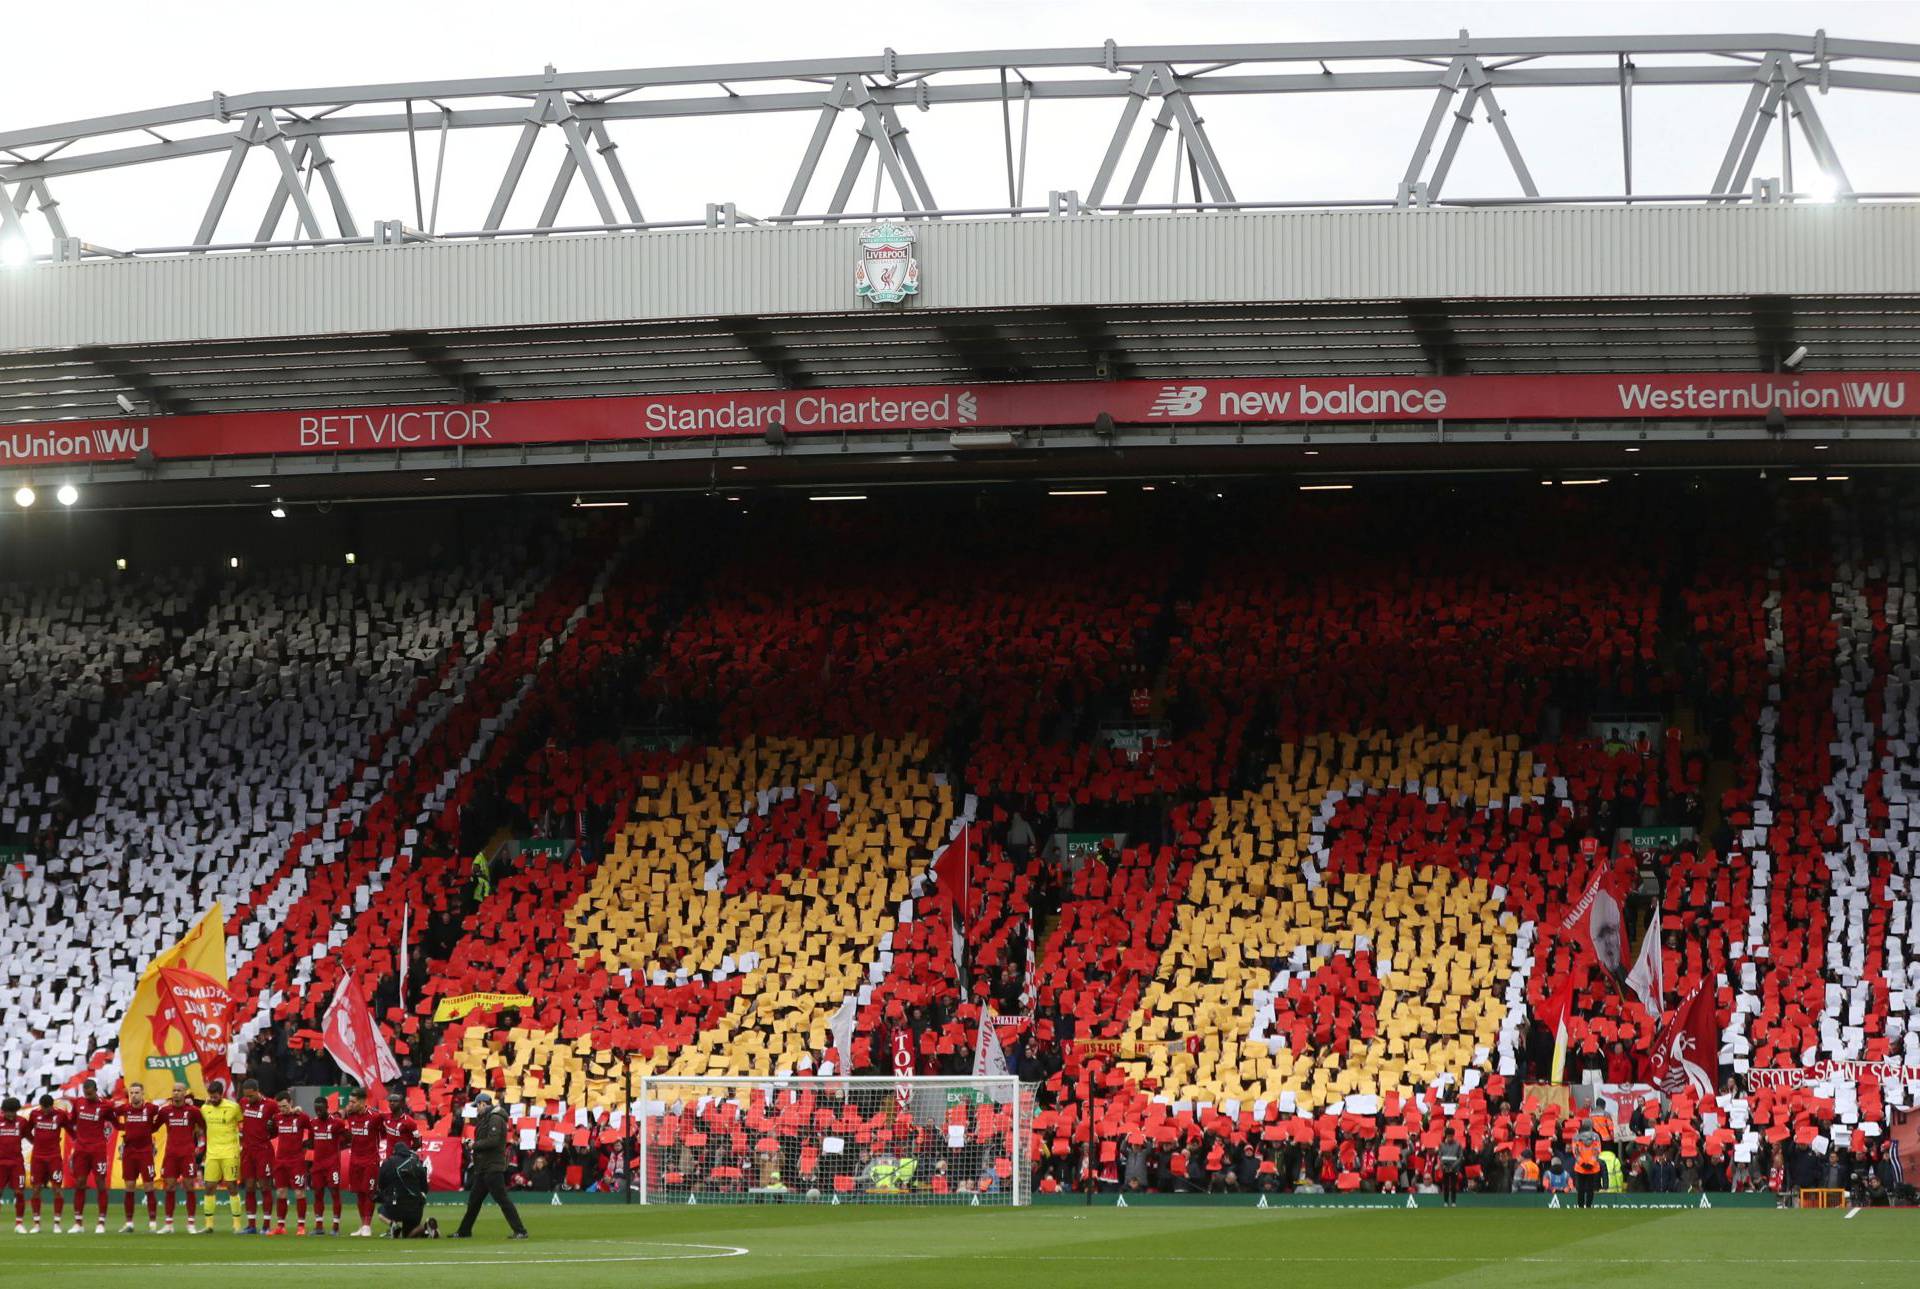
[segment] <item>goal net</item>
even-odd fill
[[[1032,1088],[1011,1077],[877,1077],[699,1078],[648,1077],[637,1088],[638,1187],[642,1203],[754,1203],[1016,1205],[1028,1202]]]

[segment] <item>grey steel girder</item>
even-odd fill
[[[908,217],[933,218],[957,213],[937,203],[927,175],[940,161],[910,143],[900,110],[1008,102],[1009,75],[1018,77],[1023,106],[1058,100],[1119,99],[1119,120],[1101,155],[1086,158],[1094,176],[1084,200],[1052,206],[1065,213],[1112,213],[1139,205],[1169,136],[1193,177],[1193,207],[1245,206],[1198,108],[1203,96],[1420,91],[1433,93],[1398,191],[1439,201],[1468,125],[1477,115],[1491,125],[1525,199],[1544,200],[1505,117],[1511,94],[1523,91],[1602,87],[1618,91],[1622,165],[1617,200],[1632,194],[1632,97],[1674,86],[1745,86],[1748,92],[1717,174],[1696,195],[1702,200],[1743,200],[1769,128],[1797,129],[1827,188],[1849,200],[1855,191],[1815,101],[1829,91],[1920,94],[1920,44],[1834,39],[1787,33],[1390,40],[1014,49],[723,64],[327,87],[242,94],[0,132],[0,182],[12,196],[0,213],[7,236],[31,237],[18,209],[25,191],[37,199],[55,240],[65,240],[80,211],[56,213],[45,183],[68,176],[225,153],[191,247],[213,247],[240,170],[256,147],[271,156],[281,175],[252,245],[274,242],[289,204],[295,213],[295,242],[362,238],[325,139],[408,132],[416,222],[436,230],[448,131],[513,128],[520,132],[485,215],[453,216],[482,235],[509,235],[508,211],[541,131],[556,126],[566,147],[531,233],[554,232],[574,181],[584,184],[596,221],[567,231],[643,224],[642,205],[618,156],[617,129],[625,122],[792,112],[815,114],[777,221],[849,217],[869,156]],[[434,176],[434,216],[423,220],[415,104],[438,108],[441,149]],[[828,145],[843,119],[852,127],[846,163],[827,205],[808,215],[807,198]],[[315,177],[326,191],[334,232],[322,229],[310,193]],[[1110,201],[1128,152],[1137,152],[1120,201]],[[1148,101],[1156,102],[1145,140],[1135,138]],[[1390,198],[1393,183],[1384,176],[1379,190],[1353,199]],[[1065,194],[1079,175],[1043,184]],[[1615,195],[1598,190],[1577,194],[1583,202]],[[1791,180],[1790,155],[1783,155],[1782,182]]]

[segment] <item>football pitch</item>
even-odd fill
[[[91,1289],[104,1284],[140,1284],[145,1289],[331,1285],[347,1289],[386,1283],[466,1289],[614,1286],[833,1286],[837,1289],[979,1289],[984,1283],[1066,1289],[1140,1285],[1144,1289],[1367,1289],[1372,1286],[1687,1286],[1698,1289],[1769,1282],[1818,1283],[1824,1287],[1912,1285],[1920,1274],[1920,1211],[1774,1211],[1255,1210],[1038,1207],[1024,1210],[777,1207],[630,1208],[583,1205],[524,1209],[533,1240],[509,1244],[498,1212],[488,1208],[475,1239],[467,1242],[201,1236],[16,1236],[0,1227],[0,1283],[48,1289]],[[458,1209],[435,1208],[444,1223]]]

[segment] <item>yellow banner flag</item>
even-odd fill
[[[228,988],[224,918],[217,902],[180,941],[157,955],[144,969],[120,1031],[119,1048],[123,1076],[128,1084],[143,1083],[151,1100],[164,1101],[177,1081],[186,1083],[196,1099],[205,1097],[207,1078],[231,1079],[227,1059],[232,1030],[232,1006]]]
[[[477,1009],[484,1008],[492,1010],[510,1007],[527,1007],[533,1004],[533,997],[522,994],[481,992],[445,997],[437,1004],[434,1014],[434,1022],[439,1023],[462,1017]]]

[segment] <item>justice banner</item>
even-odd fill
[[[540,400],[472,405],[351,406],[0,426],[0,467],[131,460],[147,452],[156,460],[367,452],[471,446],[622,442],[761,436],[775,426],[793,435],[1091,426],[1101,416],[1127,426],[1283,424],[1762,420],[1775,408],[1788,417],[1851,418],[1911,417],[1920,412],[1920,371],[1793,374],[1583,374],[981,383]]]
[[[461,1140],[457,1137],[427,1136],[421,1142],[420,1153],[429,1168],[429,1188],[433,1191],[458,1191],[463,1189],[462,1182],[463,1165]]]
[[[463,1017],[474,1010],[483,1008],[494,1010],[511,1007],[529,1007],[535,1002],[531,996],[513,993],[477,992],[444,997],[436,1005],[433,1017],[435,1023],[442,1023]]]
[[[186,1084],[195,1098],[205,1098],[207,1079],[229,1079],[228,1054],[232,1030],[232,1003],[228,988],[225,930],[221,907],[217,902],[181,940],[159,954],[144,968],[120,1031],[119,1050],[124,1080],[143,1084],[151,1101],[164,1101],[177,1082]]]

